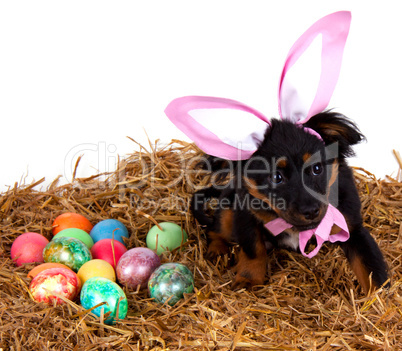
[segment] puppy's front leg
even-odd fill
[[[254,217],[247,211],[236,211],[236,215],[234,221],[234,232],[240,247],[238,262],[235,268],[236,274],[235,278],[232,284],[233,289],[249,288],[255,285],[261,285],[264,283],[267,263],[267,253],[263,237],[263,229]]]
[[[366,294],[368,294],[375,288],[381,287],[388,280],[388,270],[382,254],[377,244],[368,231],[361,225],[357,225],[350,230],[350,236],[349,240],[340,244],[350,264],[352,269],[356,275],[359,282],[362,286]],[[371,276],[371,283],[370,280],[370,274]]]

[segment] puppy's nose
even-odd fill
[[[308,220],[312,220],[318,217],[318,216],[320,212],[319,206],[311,206],[300,209],[300,213]]]

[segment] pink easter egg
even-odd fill
[[[129,250],[121,257],[116,268],[116,273],[118,280],[121,284],[134,289],[139,285],[144,289],[147,285],[148,279],[155,269],[160,266],[161,262],[158,255],[150,249],[141,247],[137,247]]]
[[[26,263],[43,263],[43,250],[49,242],[45,237],[40,234],[31,232],[27,232],[17,237],[14,241],[11,248],[11,257],[17,266],[20,266]]]
[[[116,269],[117,264],[124,253],[127,252],[127,248],[120,242],[116,240],[108,239],[103,239],[96,242],[91,249],[93,259],[101,259],[109,263]]]

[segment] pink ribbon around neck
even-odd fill
[[[333,243],[337,241],[346,242],[349,238],[349,231],[344,216],[333,206],[329,204],[326,214],[317,228],[299,232],[299,247],[301,252],[305,257],[312,258],[317,254],[325,241],[329,241]],[[265,226],[275,237],[285,230],[294,227],[281,218],[278,218],[265,224]],[[308,242],[314,234],[316,238],[317,243],[317,247],[308,254],[306,254],[305,249]],[[331,230],[334,225],[337,225],[341,230],[335,234],[330,234]]]
[[[304,128],[304,130],[322,140],[321,136],[316,131],[302,126],[314,115],[323,111],[328,105],[336,85],[340,72],[343,53],[349,31],[351,19],[351,13],[347,11],[339,11],[323,17],[313,24],[292,46],[287,56],[280,78],[278,93],[278,105],[280,117]],[[264,137],[264,130],[271,125],[270,121],[258,111],[238,101],[223,98],[203,96],[185,96],[174,100],[168,105],[165,111],[168,118],[182,131],[195,142],[197,146],[207,154],[229,160],[242,160],[249,159],[258,148]],[[349,235],[344,217],[337,209],[329,205],[326,215],[320,224],[316,229],[300,232],[299,239],[299,244],[302,254],[308,257],[313,257],[318,251],[324,241],[344,241],[348,239]],[[202,115],[206,113],[215,121],[222,121],[227,111],[243,114],[241,125],[237,125],[238,131],[246,130],[245,126],[250,124],[251,118],[263,121],[263,127],[251,133],[245,131],[245,142],[238,138],[232,137],[230,130],[237,127],[230,118],[224,127],[220,123],[213,123],[207,128],[195,115]],[[310,76],[310,69],[319,71],[311,72],[311,76],[318,77],[317,88],[312,90],[312,95],[307,98],[301,93],[310,90],[303,86],[309,79],[302,80],[301,84],[295,85],[292,81],[292,74],[301,72]],[[307,57],[312,50],[314,43],[321,44],[321,50],[315,57],[321,63],[306,67],[303,58]],[[267,228],[277,234],[292,226],[279,218],[266,224]],[[304,251],[306,244],[313,234],[317,238],[317,248],[307,255]],[[330,235],[331,229],[334,224],[341,228],[341,233]]]

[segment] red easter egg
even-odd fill
[[[110,239],[103,239],[96,242],[91,249],[93,259],[100,259],[104,260],[112,265],[115,270],[116,266],[119,261],[121,257],[128,249],[120,242],[116,240]]]
[[[127,251],[120,259],[116,268],[116,273],[118,280],[121,284],[134,289],[139,285],[143,288],[147,287],[148,280],[150,276],[156,268],[160,266],[161,262],[159,256],[155,252],[148,248],[141,247],[137,247]]]
[[[58,216],[54,221],[52,227],[53,227],[52,232],[54,236],[61,231],[65,229],[72,228],[80,229],[85,231],[89,234],[93,227],[92,223],[88,219],[81,215],[76,213],[65,213]]]
[[[26,263],[43,263],[43,250],[49,242],[45,237],[40,234],[31,232],[27,232],[17,237],[14,241],[11,248],[11,257],[17,266],[20,266]]]
[[[62,304],[65,302],[54,294],[55,293],[64,297],[70,300],[74,300],[78,296],[80,284],[79,279],[76,274],[68,268],[49,268],[36,275],[32,280],[29,288],[34,299],[38,302],[44,302],[48,304],[53,304],[53,301],[56,301],[56,304]]]

